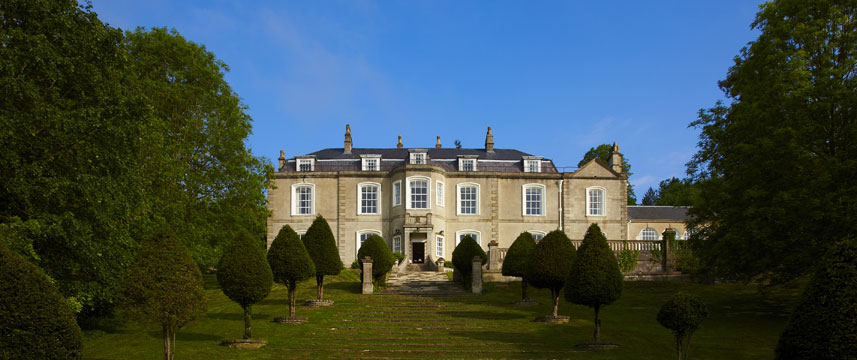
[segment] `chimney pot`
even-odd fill
[[[489,125],[488,130],[486,136],[485,144],[485,148],[487,152],[494,152],[494,145],[493,136],[491,131],[491,127]]]
[[[352,140],[351,133],[350,124],[346,124],[346,129],[344,145],[344,153],[349,154],[351,153],[352,149]]]
[[[400,134],[398,137],[397,149],[402,149],[403,147],[402,141],[402,137]]]
[[[436,147],[438,149],[442,148],[440,140],[440,136],[437,136]]]

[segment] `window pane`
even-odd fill
[[[642,240],[658,240],[658,232],[651,228],[647,228],[642,231]]]
[[[378,187],[373,185],[361,186],[361,213],[366,214],[373,214],[378,213]]]
[[[425,180],[414,180],[410,182],[411,194],[411,208],[422,209],[428,208],[427,202],[428,196],[428,182]]]
[[[401,182],[397,182],[393,184],[393,188],[394,206],[396,205],[400,205],[401,203]]]
[[[443,257],[444,251],[444,247],[443,249],[444,243],[443,245],[444,238],[442,237],[437,237],[436,240],[437,245],[436,254],[437,257]]]
[[[599,216],[603,214],[604,207],[603,200],[603,190],[598,189],[594,189],[589,191],[589,215]]]
[[[525,203],[526,215],[542,215],[543,201],[543,193],[542,188],[538,187],[529,187],[525,189]]]
[[[299,171],[312,171],[312,160],[299,160]]]
[[[401,238],[400,236],[396,236],[393,240],[393,252],[400,252],[401,254]]]
[[[297,206],[296,210],[298,214],[312,214],[312,187],[308,186],[301,186],[296,188]]]
[[[475,160],[467,159],[469,160],[462,160],[462,171],[474,171],[475,163],[474,165]]]
[[[444,206],[444,184],[440,182],[436,182],[436,201],[437,205],[442,206]]]
[[[478,244],[480,243],[479,240],[478,233],[460,233],[458,241],[459,244],[466,236],[471,236]]]
[[[477,187],[473,186],[466,186],[460,188],[460,214],[477,214]]]

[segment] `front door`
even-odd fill
[[[417,264],[423,264],[425,256],[425,243],[421,242],[417,243],[412,243],[413,247],[413,254],[412,263]]]

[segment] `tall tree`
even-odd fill
[[[531,233],[527,232],[522,232],[515,240],[508,250],[503,262],[502,268],[502,275],[507,276],[512,276],[521,277],[522,297],[522,302],[530,301],[527,295],[527,280],[525,276],[533,251],[536,246],[535,240]]]
[[[317,301],[323,301],[323,285],[325,275],[337,275],[343,268],[343,264],[340,258],[335,238],[326,220],[319,214],[308,229],[302,240],[313,261],[316,273],[317,289]]]
[[[605,163],[608,161],[612,147],[610,144],[601,144],[594,148],[590,148],[584,155],[582,160],[578,163],[577,167],[581,167],[591,160],[596,158]],[[628,205],[635,205],[637,200],[633,187],[629,182],[627,187]],[[632,174],[630,171],[631,166],[628,162],[626,157],[622,157],[622,171],[629,179]]]
[[[173,360],[175,353],[175,335],[180,328],[205,314],[206,308],[203,280],[199,268],[185,248],[176,242],[172,234],[160,234],[144,242],[142,248],[132,264],[127,270],[123,285],[119,293],[119,300],[128,317],[138,322],[159,325],[162,330],[165,360]]]
[[[217,279],[223,293],[231,300],[237,303],[242,307],[244,316],[244,330],[243,339],[251,339],[251,306],[267,297],[273,284],[273,274],[261,243],[253,239],[250,234],[240,234],[225,248],[217,269]]]
[[[642,205],[646,205],[648,206],[655,205],[658,200],[658,193],[651,187],[649,187],[649,188],[645,193],[642,200]]]
[[[144,193],[138,167],[138,157],[141,152],[139,137],[149,112],[128,76],[126,57],[121,46],[122,32],[104,25],[88,7],[81,7],[75,0],[5,0],[0,3],[0,94],[0,148],[4,149],[0,161],[0,226],[17,233],[26,232],[26,236],[14,236],[28,242],[17,247],[33,250],[25,251],[30,259],[50,274],[63,295],[82,304],[83,315],[108,312],[111,308],[124,270],[132,261],[136,247],[131,230],[137,208]]]
[[[537,288],[546,288],[550,289],[553,302],[552,317],[558,317],[558,308],[560,292],[565,284],[572,264],[576,256],[576,250],[568,237],[560,230],[554,230],[546,235],[536,246],[531,256],[525,276],[532,285]]]
[[[656,205],[667,206],[692,206],[699,195],[698,189],[690,178],[680,179],[674,177],[661,181],[657,193]]]
[[[296,293],[297,283],[315,276],[315,267],[305,247],[301,241],[298,234],[288,225],[284,225],[281,229],[276,237],[271,244],[267,254],[267,259],[271,267],[274,281],[282,284],[287,287],[289,299],[289,317],[294,318],[296,306]]]
[[[264,191],[274,170],[264,159],[253,156],[244,143],[251,132],[251,120],[246,107],[224,78],[229,67],[203,46],[187,40],[174,30],[155,28],[148,30],[139,28],[125,34],[124,45],[131,60],[130,69],[139,93],[144,95],[154,113],[141,136],[143,149],[140,154],[140,173],[144,175],[147,197],[142,210],[145,222],[143,226],[159,227],[164,223],[173,229],[200,265],[211,266],[218,260],[221,248],[241,232],[248,232],[255,237],[264,237],[268,211]]]
[[[835,240],[857,235],[857,182],[851,181],[857,172],[857,29],[857,4],[850,2],[779,0],[764,3],[751,26],[762,34],[743,49],[720,86],[731,102],[700,111],[699,118],[691,124],[701,129],[700,148],[687,167],[700,189],[700,200],[690,212],[695,219],[690,225],[704,225],[693,241],[705,267],[721,275],[745,280],[760,279],[778,283],[811,273]]]

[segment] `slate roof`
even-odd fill
[[[345,154],[343,148],[326,148],[306,155],[315,157],[315,171],[360,171],[362,167],[361,155],[381,155],[381,160],[380,172],[386,172],[406,164],[410,159],[410,150],[427,150],[428,164],[442,168],[447,171],[458,171],[458,164],[457,160],[459,156],[474,156],[479,160],[488,160],[490,161],[477,161],[477,172],[523,172],[523,157],[532,155],[513,149],[497,149],[493,152],[488,152],[484,149],[426,148],[353,148],[351,154]],[[542,159],[541,173],[558,173],[552,161],[548,159]],[[288,160],[280,172],[296,172],[296,162]],[[496,162],[490,160],[501,160]]]
[[[664,220],[683,221],[688,219],[687,212],[690,207],[682,206],[636,206],[628,205],[628,215],[631,220]]]

